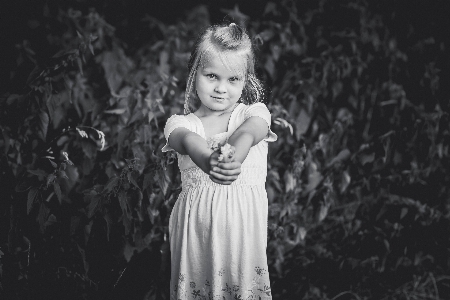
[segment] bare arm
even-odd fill
[[[240,166],[248,154],[251,147],[257,144],[268,135],[268,125],[262,118],[254,116],[249,118],[243,123],[238,128],[229,138],[228,143],[235,146],[236,150],[233,162],[225,163],[217,161],[218,156],[218,152],[214,152],[208,148],[207,143],[201,136],[183,127],[176,128],[169,136],[169,144],[174,150],[183,155],[189,155],[195,164],[206,173],[210,175],[211,180],[220,184],[230,184],[237,178],[241,171]]]
[[[260,117],[252,116],[242,123],[229,138],[228,143],[233,146],[235,146],[236,150],[234,157],[235,161],[243,162],[247,156],[251,147],[257,144],[267,136],[269,129],[268,125],[265,120]]]
[[[210,157],[213,152],[212,150],[208,148],[207,142],[199,135],[187,129],[187,128],[180,127],[173,130],[169,137],[168,143],[174,150],[183,155],[188,155],[196,165],[206,173],[210,174],[211,167],[210,162]]]
[[[237,162],[224,163],[222,167],[225,169],[223,174],[222,169],[216,169],[215,166],[217,166],[219,153],[217,152],[213,152],[208,146],[206,141],[199,135],[183,127],[180,127],[173,130],[169,137],[169,144],[174,150],[183,155],[188,155],[197,166],[207,174],[209,174],[212,181],[221,184],[228,185],[236,180],[241,171],[240,169],[241,163]],[[219,172],[213,172],[213,168]]]
[[[251,147],[257,144],[267,136],[269,128],[265,120],[256,116],[254,116],[249,118],[240,125],[230,137],[228,140],[229,144],[235,147],[235,153],[233,157],[233,161],[228,163],[220,162],[217,161],[218,153],[216,152],[210,157],[213,158],[211,176],[213,181],[224,184],[230,184],[235,180],[236,180],[241,171],[240,166],[247,156]]]

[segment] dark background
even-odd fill
[[[257,72],[267,88],[266,103],[272,115],[272,128],[279,140],[271,144],[266,188],[269,197],[268,258],[273,299],[450,299],[450,83],[450,13],[448,1],[403,0],[381,1],[346,0],[248,1],[3,1],[0,5],[1,63],[0,76],[0,299],[169,299],[169,246],[165,238],[170,211],[181,188],[175,158],[160,151],[165,142],[162,130],[168,117],[182,111],[187,59],[194,39],[208,23],[235,22],[244,25],[255,40],[258,60]],[[97,129],[105,133],[106,146],[103,151]],[[87,131],[88,139],[81,136],[76,129]]]

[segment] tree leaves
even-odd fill
[[[164,195],[168,194],[167,193],[170,182],[170,178],[167,170],[163,168],[160,168],[155,175],[155,178],[159,185]]]
[[[47,113],[45,111],[41,110],[39,114],[39,118],[38,127],[39,130],[38,133],[41,139],[44,141],[46,140],[46,137],[48,129],[49,121],[49,117]]]
[[[55,193],[57,196],[57,198],[60,204],[61,204],[62,200],[62,194],[60,186],[57,182],[53,182],[53,185]]]
[[[302,135],[304,135],[309,127],[311,119],[310,115],[307,113],[305,109],[301,109],[299,115],[297,116],[295,124],[296,126],[297,132],[296,130],[297,138],[298,139],[300,139]]]
[[[109,192],[114,191],[112,190],[116,187],[118,183],[120,178],[118,177],[114,177],[110,178],[106,185],[105,184],[104,191]]]
[[[129,206],[127,198],[127,194],[125,190],[124,192],[123,190],[119,192],[118,197],[121,209],[122,209],[122,220],[125,230],[125,234],[128,234],[130,231],[131,227],[131,223],[130,216],[128,210],[128,206]]]
[[[88,218],[92,218],[94,214],[97,210],[98,206],[100,202],[101,196],[96,196],[92,197],[88,207]]]
[[[127,199],[127,195],[126,191],[123,190],[119,192],[118,197],[119,203],[121,208],[124,215],[128,213],[127,209],[128,205]]]
[[[37,198],[39,193],[39,189],[37,188],[33,188],[28,192],[27,203],[27,214],[29,214],[33,206],[33,205]]]
[[[133,171],[134,172],[128,172],[127,174],[127,178],[136,188],[140,189],[137,183],[135,177],[136,179],[138,175],[137,172]]]
[[[252,36],[259,35],[260,74],[268,85],[267,101],[279,141],[270,144],[267,187],[270,204],[270,220],[282,233],[268,240],[268,259],[271,267],[280,271],[283,277],[272,274],[280,286],[296,289],[294,270],[314,268],[318,276],[301,275],[311,284],[295,290],[305,294],[297,298],[325,299],[334,298],[327,286],[340,287],[343,280],[331,281],[319,275],[333,273],[330,278],[346,278],[349,290],[377,284],[388,290],[397,289],[384,280],[383,271],[395,276],[395,271],[406,267],[419,277],[424,259],[430,274],[448,265],[426,247],[420,248],[421,239],[429,238],[437,253],[442,250],[441,238],[438,222],[448,222],[446,210],[449,126],[446,101],[438,101],[439,66],[434,57],[448,57],[447,50],[435,35],[428,42],[414,33],[414,24],[398,21],[398,9],[386,2],[374,11],[365,1],[340,5],[321,0],[313,4],[288,1],[267,3],[265,16],[257,20],[247,20],[245,26]],[[16,191],[26,195],[28,217],[37,215],[41,227],[61,225],[66,217],[71,217],[71,231],[80,249],[75,255],[66,238],[48,244],[47,235],[37,236],[43,241],[33,251],[43,254],[61,251],[75,259],[82,257],[88,271],[88,260],[97,251],[84,246],[90,229],[94,222],[102,221],[108,238],[128,240],[127,260],[131,260],[139,242],[145,235],[145,246],[161,243],[166,233],[170,209],[179,191],[179,176],[174,175],[173,160],[161,156],[160,149],[165,142],[162,127],[169,115],[182,113],[183,92],[192,34],[199,25],[193,16],[181,25],[168,26],[156,20],[147,28],[165,33],[144,46],[126,47],[99,13],[93,12],[85,18],[79,10],[59,13],[55,24],[64,24],[64,40],[53,34],[48,40],[52,49],[64,45],[75,49],[61,49],[46,66],[38,66],[30,76],[32,89],[0,99],[0,118],[5,142],[3,151],[17,180]],[[108,147],[102,152],[94,142],[85,144],[73,135],[73,126],[94,126],[108,135]],[[48,149],[48,144],[56,151],[66,151],[73,155],[74,166],[68,166],[67,174],[58,157],[42,164],[41,149]],[[430,277],[422,276],[423,281],[399,283],[406,292],[413,290]],[[406,194],[412,202],[405,202],[388,195],[394,191]],[[16,229],[29,227],[23,208]],[[25,41],[18,52],[33,57],[32,48]],[[433,233],[414,239],[414,247],[403,237],[420,235],[424,231]],[[79,189],[89,189],[84,204],[78,200]],[[335,22],[335,14],[346,15],[344,22]],[[408,44],[397,37],[408,31]],[[140,158],[140,168],[130,162],[132,157]],[[305,145],[306,151],[299,156],[294,153]],[[90,32],[100,36],[94,45]],[[291,246],[302,244],[286,253],[285,245]],[[16,78],[27,78],[18,68]],[[387,29],[386,20],[398,25]],[[83,273],[76,279],[88,283]],[[126,234],[117,230],[122,222]],[[237,6],[232,12],[241,19]],[[288,277],[292,279],[289,286],[283,281]]]

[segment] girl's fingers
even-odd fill
[[[234,181],[224,181],[218,180],[212,177],[211,176],[211,180],[216,183],[224,185],[229,185]]]
[[[220,174],[213,171],[211,171],[210,174],[210,178],[215,182],[219,183],[224,184],[223,182],[230,182],[230,183],[236,180],[238,176],[237,175],[233,175],[229,176]]]
[[[229,170],[237,169],[241,167],[241,163],[236,161],[232,162],[224,163],[218,163],[217,166],[218,167],[222,169]]]
[[[241,169],[240,168],[236,169],[231,169],[229,170],[223,169],[219,167],[213,167],[211,171],[212,172],[223,175],[228,176],[236,176],[240,174],[241,173]]]

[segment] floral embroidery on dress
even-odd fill
[[[228,283],[226,283],[226,285],[223,289],[222,287],[222,291],[223,291],[231,295],[232,292],[231,287],[228,286]]]
[[[239,285],[226,283],[224,286],[220,284],[216,284],[212,290],[210,280],[206,280],[202,288],[200,285],[193,281],[189,282],[190,291],[186,290],[186,278],[185,274],[179,274],[178,286],[176,284],[172,294],[171,300],[184,300],[191,299],[212,300],[216,299],[225,300],[252,300],[256,299],[267,300],[272,300],[270,284],[268,282],[264,282],[263,275],[267,274],[267,270],[259,267],[254,268],[256,275],[253,279],[251,284],[248,288],[242,289]],[[226,270],[222,268],[217,274],[222,277],[226,274]]]
[[[255,270],[258,275],[263,275],[265,274],[265,270],[259,267],[255,267]]]
[[[223,132],[225,133],[220,133],[207,138],[207,142],[208,148],[209,148],[214,151],[216,151],[222,146],[226,144],[228,139],[228,132]]]

